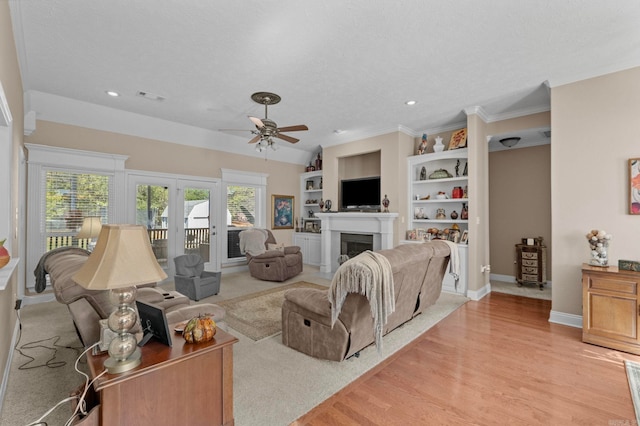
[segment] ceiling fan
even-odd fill
[[[298,125],[282,127],[278,127],[276,123],[268,118],[268,106],[277,104],[281,101],[281,97],[276,94],[268,92],[257,92],[251,95],[251,99],[255,102],[265,106],[265,117],[262,119],[250,116],[248,117],[255,126],[256,130],[250,130],[251,133],[255,135],[248,143],[251,144],[259,142],[257,149],[259,151],[269,146],[276,150],[273,139],[274,138],[282,139],[290,143],[297,143],[299,139],[280,133],[282,132],[305,131],[309,128],[305,125]]]

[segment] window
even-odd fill
[[[239,243],[239,234],[242,230],[252,227],[264,227],[266,223],[266,181],[267,175],[249,172],[236,171],[223,169],[223,180],[226,191],[226,225],[227,229],[226,236],[226,261],[243,261],[246,257],[240,252]]]
[[[45,190],[44,204],[43,209],[44,213],[46,241],[46,251],[65,246],[75,246],[87,248],[88,239],[75,239],[85,217],[95,216],[100,217],[102,223],[108,223],[109,196],[112,183],[110,177],[105,175],[67,171],[48,170],[43,174]]]
[[[79,241],[76,236],[84,218],[90,216],[99,216],[102,223],[125,223],[124,194],[125,187],[124,164],[127,156],[53,147],[25,143],[28,153],[27,173],[28,177],[27,188],[26,270],[35,270],[44,253],[58,247],[73,246],[87,248],[89,241],[84,239]],[[24,285],[28,292],[35,292],[35,280],[26,278]]]

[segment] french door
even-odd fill
[[[213,181],[176,178],[163,176],[129,174],[129,198],[134,207],[129,209],[131,223],[143,225],[147,228],[153,252],[160,264],[171,280],[175,274],[174,257],[184,254],[198,254],[204,259],[206,270],[219,270],[221,264],[218,257],[217,222],[215,205],[218,198],[218,183]]]

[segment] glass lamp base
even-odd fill
[[[133,354],[129,356],[126,360],[120,361],[111,357],[104,361],[104,366],[110,374],[118,374],[123,372],[128,371],[140,365],[141,361],[141,351],[137,347]]]

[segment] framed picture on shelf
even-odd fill
[[[468,244],[468,230],[464,230],[460,238],[460,244]]]
[[[308,232],[314,232],[314,225],[315,225],[313,221],[309,221],[305,222],[305,231]]]
[[[629,160],[629,213],[633,215],[640,215],[640,158],[633,158]]]
[[[314,188],[314,184],[313,180],[309,180],[307,181],[306,182],[306,190],[313,190]]]
[[[448,150],[458,149],[459,148],[463,148],[467,146],[467,128],[462,129],[452,133],[448,148]]]
[[[293,229],[293,223],[294,201],[295,197],[288,195],[272,195],[272,229]]]
[[[456,243],[458,243],[460,239],[460,231],[458,230],[451,230],[449,233],[449,241]]]

